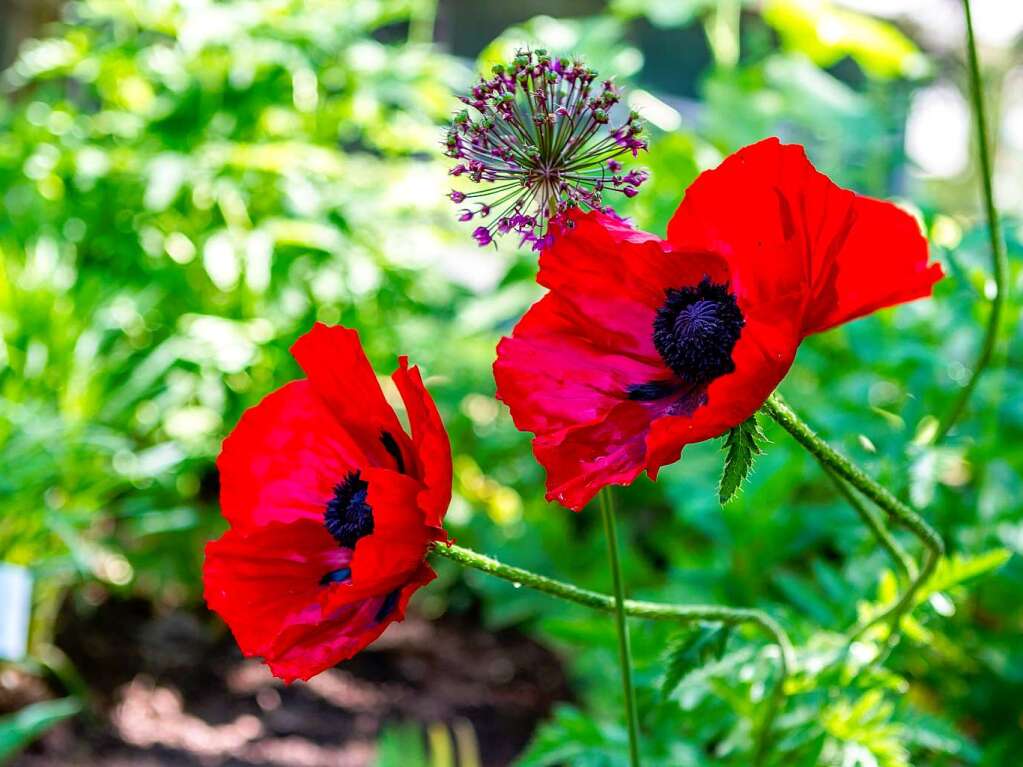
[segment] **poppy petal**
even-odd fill
[[[390,624],[404,619],[410,597],[421,587],[431,582],[437,575],[427,564],[422,564],[405,584],[386,594],[369,597],[357,602],[334,608],[324,613],[325,617],[320,623],[310,626],[289,626],[277,637],[266,661],[275,675],[289,682],[295,679],[308,679],[320,672],[354,656],[376,640]]]
[[[317,322],[310,331],[298,339],[292,347],[291,352],[306,374],[311,385],[333,414],[356,439],[374,466],[395,466],[396,460],[387,443],[389,437],[407,447],[408,439],[392,408],[385,399],[379,381],[366,356],[356,331],[342,326],[327,326]]]
[[[615,353],[613,344],[602,345],[593,339],[601,332],[590,323],[579,324],[572,318],[577,316],[575,309],[558,294],[550,293],[534,305],[522,319],[510,338],[503,338],[498,346],[494,370],[498,399],[508,404],[517,428],[540,435],[553,436],[600,420],[619,404],[627,400],[630,386],[670,375],[663,363],[639,360],[625,353]]]
[[[207,543],[204,570],[205,597],[209,607],[220,615],[231,628],[240,647],[246,655],[265,655],[278,635],[288,626],[317,624],[321,617],[321,580],[328,574],[351,565],[351,550],[339,547],[322,524],[300,518],[287,524],[273,523],[244,530],[229,529],[220,539]]]
[[[534,452],[538,461],[547,469],[547,500],[555,500],[573,511],[579,511],[605,486],[613,484],[624,485],[630,484],[646,466],[646,439],[650,429],[666,405],[659,410],[647,403],[624,401],[615,407],[604,419],[571,431],[555,440],[540,436],[534,440]]]
[[[727,264],[710,249],[688,249],[683,256],[671,243],[637,229],[616,216],[597,212],[582,213],[576,210],[569,215],[568,224],[562,225],[550,246],[541,253],[537,282],[555,292],[578,301],[596,298],[622,303],[634,302],[654,311],[664,303],[666,278],[680,285],[697,284],[705,275],[715,282],[724,282],[728,273]],[[607,310],[605,321],[613,321],[616,313]],[[632,329],[626,325],[625,333]]]
[[[391,622],[403,619],[411,593],[436,577],[432,569],[423,562],[421,547],[418,562],[387,590],[350,600],[332,600],[326,594],[339,591],[345,584],[324,583],[324,577],[341,569],[355,569],[350,549],[339,547],[321,526],[304,520],[285,525],[275,523],[243,532],[228,530],[221,539],[207,544],[204,572],[207,605],[227,622],[245,656],[262,656],[275,675],[290,682],[297,678],[306,679],[354,655],[377,638]]]
[[[392,378],[404,402],[408,416],[416,459],[420,467],[419,474],[425,487],[417,502],[426,514],[426,524],[440,527],[451,500],[452,470],[452,460],[450,442],[434,402],[425,387],[418,367],[409,367],[407,357],[403,356],[399,358],[399,368],[393,373]]]
[[[945,275],[939,263],[928,264],[928,245],[916,220],[909,214],[890,203],[857,195],[853,202],[854,223],[843,246],[836,255],[835,269],[818,288],[815,300],[804,323],[805,334],[820,332],[877,310],[932,295],[933,285]]]
[[[306,380],[292,382],[272,393],[244,413],[237,426],[225,440],[217,464],[220,480],[220,497],[222,513],[233,526],[258,525],[273,521],[286,522],[299,518],[320,519],[336,484],[350,471],[367,461],[364,453],[344,428],[338,423]]]
[[[927,295],[941,274],[940,265],[927,266],[927,245],[912,217],[892,204],[868,198],[840,188],[813,167],[800,145],[783,145],[774,137],[737,151],[715,169],[702,173],[686,192],[668,227],[668,239],[679,248],[717,251],[727,258],[737,296],[763,312],[800,318],[803,337],[886,306]]]

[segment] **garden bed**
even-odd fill
[[[571,697],[560,660],[549,650],[515,630],[487,632],[471,616],[449,617],[428,621],[413,617],[392,627],[382,639],[352,661],[306,682],[285,686],[256,661],[242,658],[231,638],[207,612],[178,610],[157,615],[147,601],[111,599],[85,616],[66,606],[57,640],[92,692],[92,713],[52,730],[14,763],[19,767],[93,766],[114,767],[284,765],[291,767],[358,767],[374,763],[377,738],[401,725],[407,738],[413,729],[448,734],[457,751],[477,746],[483,766],[507,765],[524,748],[538,722],[547,716],[555,702]],[[6,691],[7,697],[40,698],[46,693],[39,685]]]

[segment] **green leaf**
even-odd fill
[[[835,611],[835,607],[842,607],[841,603],[822,597],[816,587],[802,578],[792,574],[781,571],[774,575],[774,582],[792,604],[812,619],[823,625],[832,625],[839,619]]]
[[[556,707],[552,718],[538,729],[525,754],[516,761],[517,767],[557,767],[568,764],[578,767],[606,767],[611,764],[625,764],[627,744],[624,730],[600,723],[591,716],[572,706],[562,704]]]
[[[980,554],[971,556],[955,555],[949,558],[943,558],[939,563],[934,573],[918,596],[917,603],[922,603],[936,593],[948,590],[993,571],[1005,564],[1012,556],[1012,551],[1002,548],[998,548]]]
[[[722,505],[728,503],[736,494],[749,473],[755,456],[763,452],[760,446],[766,439],[754,414],[751,418],[729,431],[725,441],[726,458],[719,486],[719,498]]]
[[[13,714],[0,718],[0,764],[9,759],[46,731],[60,722],[78,713],[81,707],[79,701],[73,698],[64,698],[57,700],[40,702],[26,707]]]
[[[662,684],[662,695],[666,698],[673,692],[687,675],[712,659],[718,659],[723,655],[732,630],[731,626],[717,624],[709,626],[705,626],[677,635],[670,640],[665,653],[666,670]]]
[[[377,756],[376,767],[397,767],[404,765],[411,767],[425,767],[429,763],[427,758],[424,735],[421,728],[415,724],[389,725],[381,731],[377,744]]]
[[[701,13],[713,10],[715,0],[679,0],[667,3],[660,0],[612,0],[610,7],[611,13],[626,19],[630,19],[640,16],[647,18],[654,26],[662,28],[675,28],[685,26]]]
[[[870,764],[879,767],[910,767],[910,755],[905,746],[905,727],[894,719],[894,705],[884,698],[882,691],[874,689],[868,691],[855,701],[843,699],[825,708],[821,715],[821,722],[825,730],[839,744],[840,764]],[[869,753],[870,759],[864,759],[865,752]]]
[[[843,8],[825,0],[766,0],[763,7],[763,20],[779,33],[786,48],[803,53],[819,66],[828,68],[845,56],[853,58],[869,76],[883,80],[898,77],[919,77],[927,73],[927,60],[916,45],[893,24],[867,15]]]

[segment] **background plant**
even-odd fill
[[[1001,340],[959,427],[935,447],[933,430],[969,374],[983,334],[990,265],[974,170],[953,164],[955,120],[964,119],[966,74],[956,18],[923,26],[901,17],[898,25],[838,5],[780,0],[754,4],[620,0],[576,18],[531,17],[489,41],[463,31],[456,3],[440,5],[436,34],[478,63],[427,45],[434,8],[423,2],[280,0],[212,3],[80,0],[64,7],[69,19],[26,45],[4,77],[0,150],[0,558],[31,566],[38,580],[32,659],[74,682],[51,643],[54,616],[65,593],[84,605],[102,590],[142,595],[164,606],[196,603],[201,543],[219,531],[213,462],[220,440],[244,408],[298,373],[285,350],[314,319],[359,326],[378,370],[390,369],[396,349],[416,354],[449,425],[456,456],[456,499],[449,519],[458,541],[532,569],[606,592],[608,583],[599,515],[573,515],[543,503],[541,473],[492,392],[493,345],[535,297],[535,254],[477,248],[451,216],[440,138],[457,89],[526,40],[587,56],[601,72],[624,80],[651,127],[650,182],[621,210],[652,231],[661,231],[687,182],[736,147],[772,133],[807,144],[813,161],[838,182],[868,194],[899,197],[918,212],[948,273],[935,297],[809,340],[782,390],[816,429],[937,526],[950,550],[886,663],[871,663],[886,634],[882,627],[848,648],[838,632],[892,597],[898,580],[892,564],[817,464],[774,424],[762,423],[770,443],[738,497],[722,509],[716,490],[723,455],[715,443],[687,448],[683,462],[619,495],[619,524],[630,594],[640,599],[766,608],[790,630],[797,659],[772,764],[1005,765],[1021,748],[1023,524],[1020,513],[1023,420],[1018,301],[1007,305]],[[777,664],[773,648],[752,629],[693,628],[646,623],[632,638],[647,764],[743,764]],[[610,620],[451,566],[419,603],[430,614],[480,609],[488,627],[520,626],[564,652],[579,698],[540,729],[521,764],[618,764],[625,759]],[[1018,285],[1020,160],[1018,40],[997,39],[988,23],[987,72],[1012,285]],[[946,137],[943,151],[927,153],[928,132]]]

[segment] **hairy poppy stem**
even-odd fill
[[[968,382],[960,391],[940,424],[933,440],[935,444],[941,441],[960,418],[983,372],[990,362],[994,353],[1008,291],[1008,262],[993,191],[993,171],[988,140],[988,132],[982,81],[969,0],[963,0],[967,35],[967,55],[972,105],[975,121],[982,189],[986,214],[992,261],[992,269],[996,290],[992,299],[984,338]]]
[[[852,638],[857,637],[873,626],[887,619],[892,627],[891,637],[895,636],[902,617],[914,607],[917,591],[931,576],[944,552],[944,543],[936,531],[919,515],[821,438],[789,408],[776,391],[768,399],[762,409],[789,433],[821,463],[825,470],[835,473],[876,504],[895,521],[909,529],[921,540],[927,551],[921,568],[902,595],[886,608],[853,629]]]
[[[599,494],[599,502],[607,539],[609,562],[611,568],[619,657],[629,739],[630,764],[634,767],[639,767],[639,725],[631,669],[631,658],[627,620],[624,607],[625,591],[618,548],[615,518],[615,507],[613,491],[610,487],[604,487]]]
[[[767,635],[779,650],[779,667],[778,678],[764,714],[757,745],[758,762],[767,751],[774,722],[784,700],[786,683],[795,664],[795,652],[786,631],[769,615],[761,610],[710,605],[676,605],[626,599],[622,602],[624,614],[638,618],[691,623],[701,621],[710,621],[733,625],[748,623],[754,625]],[[463,565],[511,582],[516,585],[523,585],[561,599],[606,612],[615,612],[616,600],[612,596],[585,589],[526,570],[502,563],[495,559],[456,545],[437,542],[432,545],[434,553]]]

